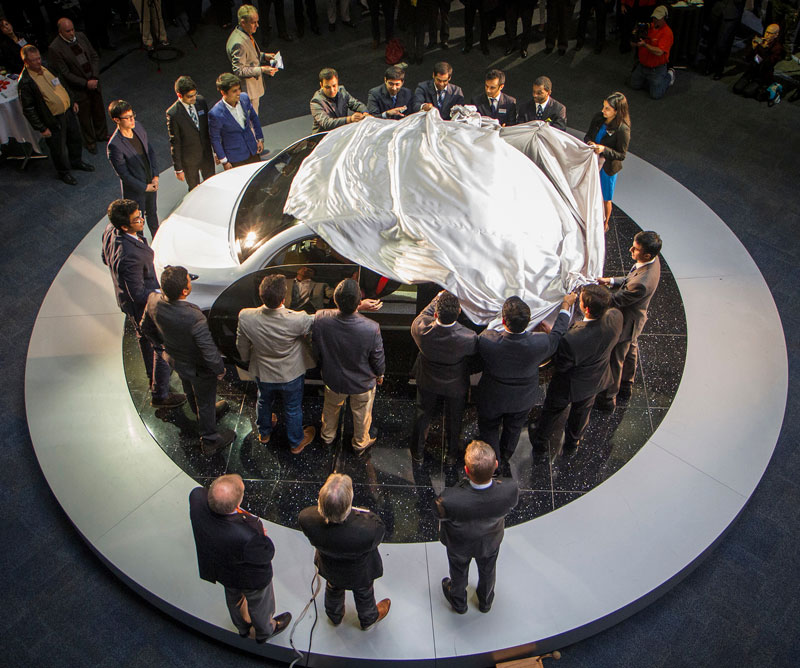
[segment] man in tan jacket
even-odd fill
[[[254,38],[255,33],[259,25],[259,16],[255,7],[244,3],[237,12],[239,23],[229,37],[226,46],[227,53],[232,65],[232,72],[243,80],[246,90],[254,109],[258,114],[260,97],[264,94],[263,74],[274,76],[278,69],[269,65],[262,65],[261,62],[268,62],[276,54],[261,52]]]

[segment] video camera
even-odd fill
[[[636,42],[646,40],[650,27],[650,22],[638,22],[633,31],[633,41]]]

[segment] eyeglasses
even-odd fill
[[[120,116],[117,118],[120,120],[131,120],[135,119],[136,115],[135,112],[131,112],[130,115]]]

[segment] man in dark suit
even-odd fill
[[[181,76],[176,81],[174,86],[178,100],[166,110],[166,121],[170,145],[170,150],[176,176],[180,180],[186,183],[190,191],[200,182],[199,174],[204,181],[215,174],[214,157],[208,130],[208,108],[204,97],[198,94],[195,82],[189,76]]]
[[[326,614],[334,625],[340,625],[345,612],[345,590],[352,590],[361,629],[366,630],[385,618],[389,611],[391,602],[387,597],[376,604],[373,582],[383,574],[382,563],[378,548],[384,536],[385,530],[382,520],[375,514],[368,510],[352,506],[353,495],[352,480],[348,475],[334,473],[329,476],[320,491],[317,505],[308,507],[301,511],[298,520],[301,529],[316,550],[314,560],[320,575],[326,580],[325,603]]]
[[[242,92],[239,77],[229,73],[223,73],[216,79],[216,86],[222,97],[208,113],[209,136],[214,152],[225,170],[242,165],[259,162],[263,146],[263,133],[256,113],[247,94]]]
[[[456,321],[461,311],[458,298],[446,291],[441,291],[415,319],[411,327],[411,334],[420,351],[414,366],[417,389],[416,414],[410,447],[413,460],[418,463],[422,461],[430,423],[440,399],[444,401],[445,428],[448,462],[453,464],[460,458],[462,451],[461,437],[463,418],[469,385],[469,359],[477,353],[478,336],[474,332]]]
[[[551,97],[552,83],[548,77],[540,76],[533,83],[533,99],[520,106],[517,118],[517,123],[522,123],[537,120],[543,121],[560,130],[566,130],[567,122],[565,106]]]
[[[153,293],[149,296],[142,322],[142,332],[155,343],[163,345],[166,359],[179,376],[191,408],[197,416],[203,454],[210,455],[230,445],[235,439],[235,431],[228,429],[217,430],[216,419],[227,410],[227,401],[216,401],[217,380],[221,380],[225,374],[225,367],[220,354],[211,336],[205,316],[197,306],[186,301],[192,289],[190,278],[185,268],[178,266],[169,266],[161,273],[161,284],[163,295]]]
[[[302,310],[312,314],[328,305],[333,295],[333,291],[327,283],[314,281],[315,270],[310,266],[303,266],[298,270],[296,278],[286,281],[285,304],[286,308],[292,310]]]
[[[142,233],[144,222],[137,203],[128,199],[117,199],[108,206],[109,225],[105,229],[102,239],[102,260],[109,268],[114,285],[116,299],[121,311],[127,316],[136,334],[151,390],[151,405],[160,408],[172,408],[182,405],[186,400],[185,395],[169,393],[169,384],[171,371],[168,363],[161,356],[161,346],[154,347],[150,340],[141,333],[140,324],[149,295],[159,290],[153,263],[154,254]]]
[[[494,451],[488,444],[480,441],[472,441],[467,448],[464,460],[466,477],[453,487],[445,488],[434,503],[440,522],[440,540],[447,548],[450,576],[442,579],[442,588],[445,597],[457,613],[462,614],[467,612],[467,586],[470,562],[474,558],[477,564],[479,577],[476,591],[481,612],[488,613],[493,603],[497,560],[504,533],[505,516],[518,504],[518,485],[513,479],[493,479],[493,474],[498,466]]]
[[[564,452],[570,454],[575,452],[588,425],[591,411],[597,394],[607,386],[611,380],[609,358],[622,330],[623,316],[617,308],[610,308],[611,298],[608,290],[598,285],[587,285],[581,290],[579,304],[584,320],[575,323],[561,340],[554,358],[555,373],[548,387],[542,412],[531,440],[534,452],[546,453],[549,441],[564,414],[568,412],[565,428]]]
[[[485,76],[485,92],[473,98],[472,102],[480,114],[497,120],[501,126],[511,126],[515,124],[517,115],[516,99],[502,92],[505,84],[505,73],[498,69],[490,69]]]
[[[660,280],[660,261],[658,257],[662,244],[660,236],[655,231],[641,231],[635,235],[630,251],[634,264],[627,276],[610,278],[606,277],[597,279],[600,283],[613,289],[612,296],[612,305],[621,310],[623,315],[623,324],[619,340],[612,353],[610,362],[611,382],[598,399],[596,406],[602,410],[613,410],[616,405],[617,397],[621,401],[627,400],[631,394],[638,357],[638,337],[647,321],[647,309]]]
[[[61,180],[70,185],[77,185],[77,181],[71,173],[70,168],[91,172],[95,169],[93,165],[82,161],[81,133],[75,116],[80,107],[70,97],[67,90],[55,75],[42,65],[41,54],[35,46],[29,44],[20,49],[24,65],[18,84],[18,92],[23,114],[34,130],[40,132],[45,139],[54,165]]]
[[[145,217],[151,236],[155,236],[159,223],[157,211],[157,194],[159,179],[159,170],[155,151],[148,141],[147,134],[143,126],[135,122],[135,115],[130,104],[123,100],[116,100],[109,105],[109,114],[117,127],[107,145],[107,156],[115,172],[120,179],[122,197],[136,201]]]
[[[325,384],[320,437],[326,445],[332,444],[337,434],[341,408],[349,397],[353,423],[352,447],[358,455],[364,454],[376,439],[370,436],[373,404],[377,385],[382,385],[385,366],[383,342],[378,324],[356,312],[361,302],[361,291],[356,280],[345,279],[337,285],[333,296],[337,309],[326,309],[316,312],[312,333],[312,343],[315,354],[320,364],[322,378]]]
[[[371,89],[368,94],[367,111],[371,116],[399,120],[403,118],[409,113],[412,106],[413,95],[410,89],[404,87],[405,69],[396,65],[392,65],[386,69],[384,76],[384,84]]]
[[[506,45],[505,55],[509,57],[518,47],[521,58],[526,58],[528,54],[528,49],[532,36],[532,21],[533,13],[539,4],[539,0],[505,0],[505,27]],[[517,18],[521,19],[522,29],[518,46],[516,42]]]
[[[291,613],[285,612],[273,617],[275,610],[272,561],[276,550],[259,518],[240,507],[244,494],[244,484],[239,474],[228,474],[216,478],[207,490],[202,487],[194,488],[189,495],[190,517],[196,548],[200,579],[213,583],[219,582],[224,586],[226,601],[232,621],[241,637],[246,638],[254,628],[256,642],[261,644],[284,630],[291,621]]]
[[[510,460],[515,451],[521,430],[536,400],[539,380],[539,365],[553,354],[569,325],[571,308],[577,299],[574,293],[564,296],[559,313],[550,333],[526,331],[530,321],[530,307],[516,295],[505,300],[502,311],[503,331],[484,330],[478,340],[478,350],[483,363],[483,372],[478,387],[478,416],[479,438],[492,446],[501,465],[501,475],[510,476]]]
[[[465,101],[462,89],[450,82],[453,70],[452,66],[446,62],[438,62],[434,66],[432,79],[419,83],[415,91],[413,102],[412,111],[416,112],[421,110],[426,112],[435,107],[439,112],[441,117],[446,120],[450,119],[452,107],[458,105],[463,105]]]
[[[89,152],[93,154],[97,152],[97,142],[108,140],[105,110],[99,79],[99,56],[84,33],[76,32],[71,19],[61,18],[58,22],[58,35],[50,44],[48,50],[48,59],[51,67],[68,88],[74,101],[79,105],[78,116],[84,141]]]

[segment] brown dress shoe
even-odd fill
[[[271,635],[266,638],[257,638],[256,641],[259,644],[263,644],[269,639],[277,635],[286,629],[291,622],[292,616],[290,612],[284,612],[274,617],[275,626]]]
[[[377,603],[378,615],[377,619],[371,624],[366,626],[362,626],[362,630],[366,630],[372,627],[386,617],[389,611],[391,604],[391,600],[387,598]]]
[[[306,446],[314,440],[316,436],[316,428],[313,426],[306,426],[303,430],[303,438],[300,443],[296,446],[290,449],[290,452],[295,455],[300,454]]]
[[[182,405],[186,402],[186,398],[185,394],[174,393],[170,393],[163,399],[156,399],[154,396],[151,400],[151,406],[158,408],[174,408]]]

